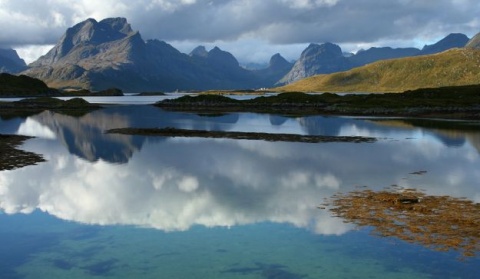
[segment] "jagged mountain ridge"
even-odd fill
[[[202,46],[197,47],[189,54],[182,53],[167,43],[159,40],[143,40],[139,32],[133,30],[125,18],[108,18],[98,22],[93,19],[88,19],[68,29],[55,46],[46,54],[30,65],[25,74],[44,80],[51,87],[63,88],[68,87],[100,90],[112,87],[116,87],[128,92],[149,91],[157,91],[223,89],[248,89],[264,87],[271,87],[275,84],[285,84],[314,75],[344,71],[380,60],[420,55],[429,52],[438,52],[465,44],[468,37],[462,34],[451,34],[437,43],[426,47],[421,50],[414,48],[371,48],[353,55],[345,55],[339,46],[331,43],[311,44],[303,51],[301,57],[293,65],[282,58],[278,60],[276,55],[271,59],[282,63],[270,63],[267,69],[249,70],[241,67],[233,55],[216,47],[208,51]]]
[[[31,64],[25,74],[44,80],[49,86],[61,88],[66,87],[85,88],[93,90],[99,90],[111,87],[117,87],[130,92],[157,90],[171,91],[176,90],[234,89],[266,87],[273,85],[267,81],[272,77],[265,78],[241,67],[233,55],[216,47],[207,52],[205,48],[200,47],[189,55],[182,53],[167,43],[157,40],[150,40],[144,41],[138,31],[133,31],[130,25],[125,18],[109,18],[98,22],[93,19],[89,19],[69,28],[56,45],[46,54]],[[288,71],[278,73],[277,80]]]
[[[333,92],[400,92],[422,88],[433,88],[438,87],[480,84],[480,75],[478,75],[478,69],[480,66],[480,50],[471,48],[455,48],[440,53],[379,61],[343,72],[329,74],[317,75],[303,79],[294,83],[278,88],[279,91]]]
[[[327,74],[344,71],[382,60],[409,57],[439,53],[454,48],[460,48],[465,46],[470,39],[465,35],[457,33],[452,33],[434,44],[424,46],[421,50],[416,48],[399,48],[383,47],[379,48],[373,47],[366,50],[361,50],[352,55],[345,55],[341,50],[339,46],[328,42],[320,45],[316,44],[310,44],[301,55],[289,73],[280,80],[276,85],[284,85],[312,76],[320,74]]]

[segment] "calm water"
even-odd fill
[[[314,116],[297,118],[263,114],[239,113],[212,116],[169,112],[146,105],[109,106],[79,118],[48,112],[30,117],[0,120],[0,133],[31,135],[38,137],[23,144],[24,149],[43,154],[48,161],[38,165],[0,173],[0,278],[323,278],[479,278],[480,257],[461,260],[458,252],[436,252],[415,244],[408,244],[396,239],[371,236],[368,228],[358,229],[316,207],[336,192],[348,192],[360,184],[378,190],[393,184],[423,189],[429,194],[465,197],[480,203],[480,123],[463,122]],[[321,143],[317,144],[216,139],[147,137],[104,134],[104,130],[122,127],[174,127],[191,129],[332,135],[374,136],[380,139],[375,143]],[[410,174],[420,170],[428,172],[423,175]]]
[[[140,105],[153,104],[159,101],[170,99],[174,99],[182,96],[189,95],[197,95],[194,93],[177,93],[174,92],[170,93],[166,93],[165,95],[155,96],[135,96],[136,93],[125,93],[125,96],[110,96],[80,97],[91,103],[102,104],[112,104],[135,105]],[[248,95],[224,95],[233,99],[243,100],[252,99],[260,96],[252,93]],[[25,98],[0,98],[0,103],[1,101],[5,102],[18,101]],[[57,97],[63,100],[69,100],[75,97]],[[269,96],[276,95],[276,93],[266,93],[262,96]]]

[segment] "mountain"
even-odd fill
[[[344,72],[325,75],[319,75],[313,76],[277,89],[281,91],[332,92],[400,92],[420,88],[480,84],[480,75],[477,73],[480,66],[480,50],[474,49],[463,48],[461,49],[453,49],[436,54],[380,61],[360,67]]]
[[[204,46],[199,46],[194,49],[193,49],[189,55],[192,56],[201,57],[206,58],[208,56],[208,52]]]
[[[376,61],[390,59],[399,58],[417,55],[421,51],[416,48],[398,48],[384,47],[376,48],[378,47],[373,47],[366,50],[360,50],[354,55],[349,56],[348,59],[355,67],[362,66]]]
[[[474,49],[480,49],[480,32],[473,37],[473,38],[469,40],[465,47],[467,48]]]
[[[269,63],[267,62],[246,62],[241,64],[242,67],[248,70],[261,70],[269,67]]]
[[[293,66],[279,55],[273,56],[268,68],[257,70],[248,70],[242,67],[233,55],[216,47],[208,51],[202,46],[197,47],[189,54],[182,53],[167,43],[159,40],[144,40],[139,32],[133,30],[125,18],[108,18],[98,22],[93,19],[88,19],[68,29],[53,48],[48,53],[29,65],[29,68],[21,73],[45,81],[49,87],[62,88],[86,89],[97,91],[109,88],[119,88],[126,92],[192,90],[227,89],[251,89],[263,87],[271,87],[275,84],[287,84],[314,75],[344,71],[380,60],[411,56],[443,51],[450,48],[465,45],[468,38],[462,34],[451,34],[437,43],[419,50],[412,48],[399,49],[385,48],[373,48],[353,54],[345,55],[339,46],[331,43],[311,44],[303,51],[300,58]],[[470,46],[475,46],[475,41],[471,41]]]
[[[453,48],[464,47],[468,41],[468,37],[463,34],[451,34],[434,44],[425,46],[420,50],[416,48],[400,48],[382,47],[378,48],[374,47],[366,50],[359,50],[356,54],[342,53],[340,48],[336,45],[328,43],[320,45],[312,44],[305,49],[300,58],[289,73],[278,82],[277,85],[287,84],[297,80],[319,74],[325,74],[349,70],[353,68],[358,67],[381,60],[393,59],[421,55],[425,55],[437,53]]]
[[[344,57],[341,49],[338,45],[330,43],[325,43],[320,45],[316,44],[311,44],[305,49],[288,74],[283,77],[278,83],[281,84],[286,84],[317,74],[324,74],[342,71],[352,68],[351,62],[345,57]]]
[[[278,53],[271,57],[269,64],[267,68],[261,69],[254,71],[258,78],[263,80],[263,83],[261,87],[270,87],[287,74],[292,68],[293,64],[289,62],[283,57]]]
[[[59,88],[84,88],[92,90],[100,90],[113,87],[119,88],[127,92],[188,90],[256,88],[263,85],[263,79],[253,73],[242,68],[233,55],[216,47],[207,52],[204,47],[197,47],[189,55],[182,53],[167,43],[157,40],[144,41],[138,31],[133,31],[130,25],[125,18],[109,18],[98,22],[93,19],[88,19],[68,29],[58,42],[48,53],[29,65],[24,74],[44,80],[49,86]]]
[[[24,60],[20,58],[15,50],[11,49],[0,49],[0,72],[7,73],[17,73],[22,71],[26,69],[28,67],[27,66]]]
[[[452,33],[436,43],[431,45],[427,45],[422,48],[422,50],[416,55],[425,55],[437,53],[453,48],[460,48],[464,47],[468,43],[469,39],[466,35],[458,33]]]
[[[260,87],[261,82],[252,72],[241,67],[238,61],[231,53],[222,50],[218,47],[215,47],[206,53],[198,47],[191,52],[196,54],[191,56],[191,63],[199,67],[200,67],[197,74],[197,81],[194,88],[190,89],[233,89],[256,88]]]

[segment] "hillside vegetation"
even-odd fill
[[[49,88],[43,81],[23,75],[18,76],[5,73],[0,73],[0,97],[8,97],[43,96],[47,96],[51,95],[58,94],[57,90]]]
[[[438,117],[447,118],[480,119],[480,84],[478,85],[469,85],[418,89],[396,94],[353,94],[339,95],[331,93],[317,94],[308,94],[297,92],[289,92],[271,96],[261,96],[253,99],[243,100],[238,100],[219,95],[183,96],[179,98],[159,101],[154,105],[165,109],[183,111],[208,112],[225,112],[242,111],[276,113],[302,115],[320,114],[378,116]]]
[[[473,84],[480,84],[480,50],[474,49],[453,49],[438,54],[380,61],[347,71],[333,74],[313,76],[288,85],[277,88],[275,89],[279,91],[326,92],[400,92],[428,87],[432,88],[437,87],[466,85]]]

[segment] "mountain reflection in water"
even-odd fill
[[[38,209],[63,219],[90,224],[122,224],[156,228],[167,231],[186,230],[196,225],[225,227],[263,222],[287,223],[322,234],[342,234],[353,227],[315,208],[323,199],[339,191],[346,192],[358,185],[380,188],[393,184],[409,187],[421,187],[429,193],[468,197],[479,203],[480,199],[477,185],[480,180],[479,151],[480,129],[459,130],[416,126],[408,121],[382,122],[377,119],[359,119],[336,117],[286,117],[262,114],[240,113],[212,116],[170,112],[147,106],[118,106],[96,111],[78,118],[47,112],[20,121],[16,120],[1,122],[0,132],[18,132],[42,137],[28,142],[25,148],[44,155],[49,162],[9,172],[0,172],[0,206],[5,213],[31,212]],[[124,127],[173,127],[185,129],[219,130],[342,136],[371,136],[383,139],[375,144],[354,144],[342,143],[312,144],[277,142],[147,137],[105,134],[105,130]],[[428,174],[421,176],[408,173],[428,169]]]

